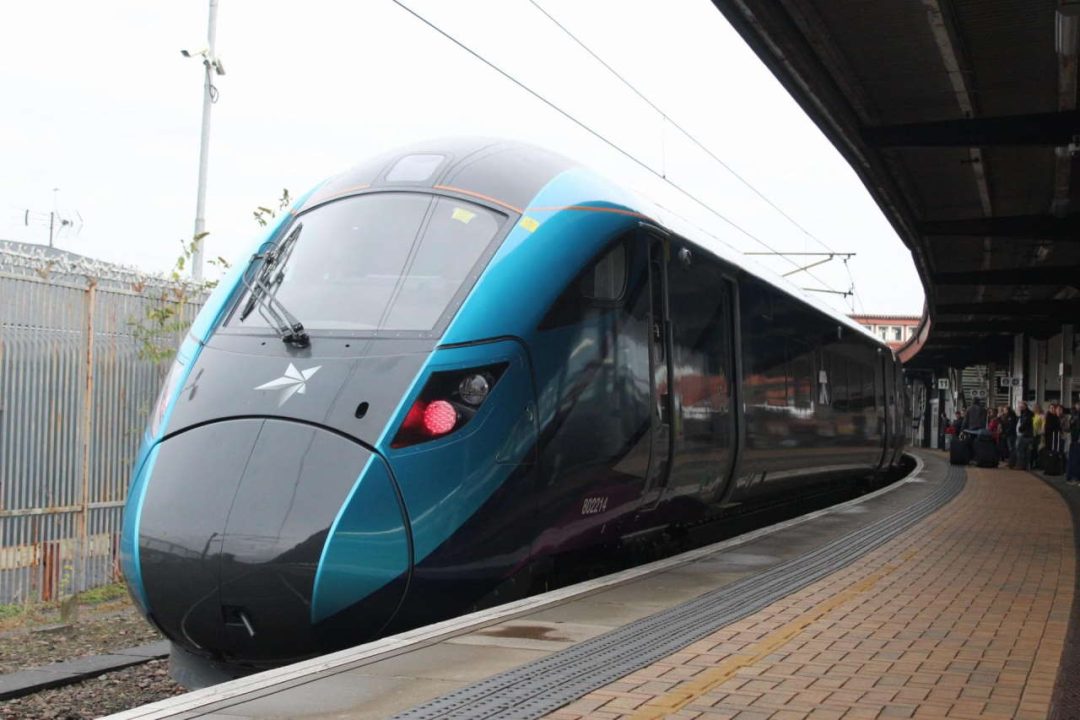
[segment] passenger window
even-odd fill
[[[836,354],[831,354],[829,358],[829,376],[832,392],[832,406],[835,411],[847,412],[849,408],[848,401],[848,383],[847,362],[845,358]]]
[[[624,237],[613,245],[597,259],[582,269],[554,302],[539,324],[538,329],[545,330],[581,322],[590,311],[598,308],[607,309],[619,307],[625,302],[634,304],[634,294],[638,292],[636,283],[630,290],[630,296],[627,300],[629,266],[635,262],[632,247]]]
[[[794,407],[800,409],[808,409],[812,407],[813,397],[812,368],[811,357],[808,352],[799,352],[796,346],[796,353],[790,362]]]
[[[627,273],[626,250],[625,243],[619,243],[600,259],[596,263],[591,272],[586,272],[581,281],[580,290],[585,299],[602,302],[616,302],[621,299],[625,290]]]

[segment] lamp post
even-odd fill
[[[211,106],[217,100],[218,92],[213,83],[213,75],[223,76],[225,72],[221,60],[215,55],[217,0],[209,0],[208,47],[196,53],[181,49],[181,54],[185,57],[201,56],[203,62],[205,75],[197,192],[196,214],[193,237],[192,280],[202,281],[203,259],[203,235],[205,231],[205,198],[209,145]]]

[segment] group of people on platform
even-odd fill
[[[956,438],[963,432],[978,436],[989,434],[998,449],[1000,459],[1014,469],[1048,469],[1041,466],[1054,456],[1060,457],[1067,483],[1080,485],[1080,456],[1071,463],[1066,461],[1070,453],[1080,454],[1080,404],[1074,404],[1071,411],[1059,403],[1051,402],[1045,412],[1037,402],[1031,406],[1025,401],[1018,402],[1016,409],[1006,406],[987,409],[977,397],[966,412],[956,411],[954,418],[946,429],[946,433]]]

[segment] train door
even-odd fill
[[[877,398],[879,423],[882,441],[882,451],[878,465],[879,469],[889,464],[891,460],[891,450],[893,446],[893,413],[895,408],[894,391],[895,379],[892,373],[891,359],[886,353],[879,351],[879,362],[877,366],[876,373],[882,380],[876,385],[882,389],[875,393]]]
[[[725,276],[722,267],[705,253],[674,242],[667,269],[671,383],[673,451],[668,491],[673,498],[693,496],[706,499],[719,495],[732,471],[736,433],[734,398],[733,305],[734,283]]]
[[[892,463],[896,464],[899,460],[906,442],[912,418],[912,410],[910,398],[902,369],[899,360],[892,360],[890,371],[894,381],[893,401],[891,405],[895,431],[893,441]]]
[[[648,250],[649,266],[650,313],[649,354],[650,365],[651,415],[650,454],[646,487],[642,505],[643,509],[651,509],[658,503],[670,478],[674,436],[672,432],[673,400],[671,389],[673,384],[673,369],[670,362],[671,328],[668,301],[667,257],[670,251],[670,239],[659,229],[647,228],[643,235]]]

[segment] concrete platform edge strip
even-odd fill
[[[105,720],[155,720],[159,718],[191,717],[213,708],[221,708],[308,682],[315,677],[349,670],[481,629],[616,587],[655,573],[686,565],[713,554],[749,543],[757,539],[875,499],[911,482],[921,482],[925,464],[919,456],[909,453],[916,465],[909,475],[884,487],[856,498],[716,543],[615,573],[402,633],[334,653],[245,677],[108,716]]]
[[[395,720],[468,719],[492,718],[521,720],[541,717],[583,696],[678,651],[724,626],[750,615],[785,596],[799,590],[845,566],[893,538],[950,501],[964,486],[966,475],[962,469],[949,466],[946,482],[929,496],[898,513],[853,532],[818,549],[755,575],[556,653],[458,690],[394,716]]]
[[[43,690],[76,683],[113,671],[144,663],[150,660],[167,657],[169,653],[169,641],[161,641],[99,655],[83,657],[0,675],[0,701],[22,697]]]

